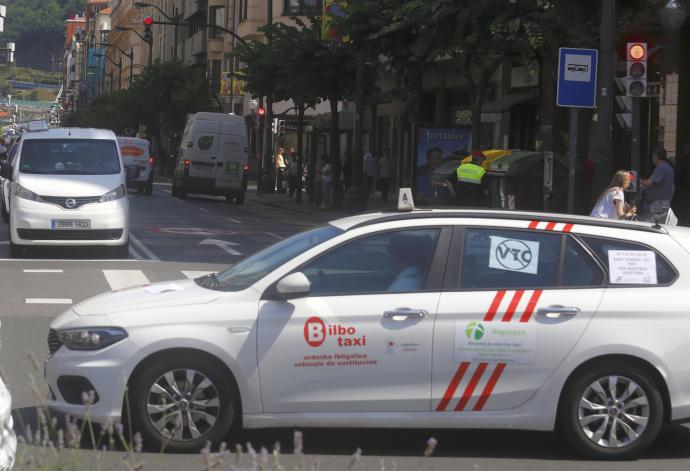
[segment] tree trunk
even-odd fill
[[[303,164],[303,142],[305,105],[301,104],[301,102],[298,106],[298,119],[297,142],[297,159],[298,173],[297,177],[296,202],[301,204],[302,200],[302,186]]]
[[[337,97],[330,97],[329,99],[331,111],[331,126],[330,135],[329,158],[331,162],[333,170],[332,187],[333,195],[333,199],[336,206],[339,206],[342,200],[342,194],[340,186],[341,161],[340,156],[340,129],[339,124],[338,101],[339,101]]]

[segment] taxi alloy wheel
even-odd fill
[[[563,434],[579,452],[589,457],[599,459],[630,459],[636,457],[653,442],[660,430],[663,422],[663,403],[659,389],[651,375],[642,368],[619,361],[614,361],[590,368],[570,382],[561,403],[560,427]]]
[[[189,360],[165,361],[147,368],[138,375],[132,389],[132,401],[134,425],[144,435],[144,444],[158,450],[171,451],[198,451],[205,446],[207,442],[218,443],[226,436],[233,424],[235,413],[235,405],[233,389],[224,372],[206,359],[194,359],[193,354]]]

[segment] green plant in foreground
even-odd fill
[[[86,418],[80,422],[68,416],[65,421],[64,426],[60,426],[58,419],[52,416],[32,372],[30,376],[32,392],[36,401],[36,421],[34,425],[25,421],[21,414],[16,413],[19,425],[18,440],[19,446],[14,471],[109,471],[115,469],[130,471],[146,471],[146,459],[154,461],[156,454],[142,455],[143,443],[141,434],[126,430],[122,423],[107,423],[102,426],[95,425],[90,419],[89,410],[95,399],[95,391],[82,392],[82,401],[87,409]],[[276,442],[271,452],[264,446],[257,452],[249,441],[244,447],[237,443],[233,452],[224,441],[214,453],[210,441],[200,452],[200,468],[204,471],[313,471],[319,471],[320,465],[318,458],[310,462],[304,451],[303,432],[293,431],[293,466],[283,465],[280,443]],[[359,469],[363,451],[358,447],[343,468],[349,471]],[[423,456],[428,457],[432,456],[438,443],[434,437],[428,439]],[[40,363],[30,351],[27,355],[34,371],[41,371]],[[380,471],[387,470],[385,461],[381,460]],[[397,463],[393,461],[390,469],[397,470]],[[158,456],[162,456],[165,450],[161,449]]]

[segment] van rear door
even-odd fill
[[[149,156],[149,146],[148,141],[141,139],[118,137],[118,142],[123,161],[124,167],[135,166],[143,170],[147,167]]]
[[[208,120],[197,120],[194,124],[192,135],[192,139],[193,145],[188,155],[191,162],[190,169],[190,176],[196,178],[215,180],[216,176],[218,161],[219,137],[219,131],[220,125],[218,121]]]
[[[229,134],[220,134],[221,144],[216,183],[218,189],[225,191],[240,191],[242,187],[244,168],[247,162],[247,155],[246,151],[247,143],[245,135]]]

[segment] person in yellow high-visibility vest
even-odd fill
[[[458,184],[458,190],[457,194],[461,205],[468,206],[485,206],[485,201],[484,195],[485,191],[485,186],[481,183],[486,171],[482,165],[485,159],[484,154],[479,150],[472,151],[472,161],[467,163],[462,164],[456,169],[456,173]]]

